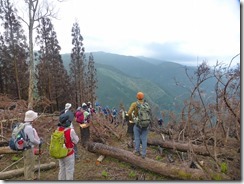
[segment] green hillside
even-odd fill
[[[156,60],[155,59],[126,56],[102,52],[93,53],[95,64],[97,70],[98,88],[96,93],[98,98],[97,101],[103,106],[116,107],[118,108],[120,103],[124,104],[125,108],[129,108],[130,103],[135,100],[135,96],[138,91],[142,91],[145,93],[145,97],[153,106],[157,115],[162,109],[175,110],[175,106],[181,107],[185,98],[189,97],[190,88],[192,88],[191,84],[185,73],[185,66],[173,62]],[[69,68],[70,57],[69,53],[62,55],[65,68]],[[189,73],[193,74],[195,67],[187,67]],[[177,85],[177,83],[183,85],[184,87]],[[208,86],[213,86],[211,82]],[[89,53],[86,53],[87,57],[88,58]]]

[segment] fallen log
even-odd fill
[[[142,158],[133,154],[132,152],[117,148],[106,145],[99,143],[89,142],[88,145],[88,149],[90,152],[102,154],[102,155],[107,156],[113,157],[120,160],[130,163],[144,169],[157,173],[170,178],[185,180],[210,180],[213,179],[201,170],[182,167],[176,166],[172,164],[163,163],[149,158],[142,159]],[[224,175],[223,178],[225,178],[226,179]],[[220,175],[219,172],[218,175]]]
[[[148,145],[160,146],[164,148],[175,149],[182,152],[186,152],[192,149],[194,152],[194,153],[205,156],[210,156],[210,154],[214,155],[214,147],[210,146],[208,146],[208,151],[209,149],[210,153],[207,151],[205,146],[201,146],[192,144],[191,145],[186,143],[181,143],[170,141],[164,141],[157,139],[148,139],[147,144],[148,142]],[[235,150],[227,150],[222,148],[216,147],[216,151],[218,154],[219,155],[227,155],[229,156],[234,155]]]
[[[22,168],[18,169],[4,172],[0,172],[0,180],[10,179],[11,178],[23,175],[24,173],[24,168]],[[56,163],[54,162],[49,163],[41,164],[40,167],[41,170],[48,170],[53,168],[56,167]],[[35,165],[34,171],[36,171],[34,172],[38,171],[39,167],[38,165]]]
[[[7,141],[0,141],[0,147],[7,146],[9,145],[9,142]]]
[[[9,148],[11,147],[8,146],[4,146],[6,147],[0,147],[0,154],[14,154],[22,152],[23,151],[15,151]]]

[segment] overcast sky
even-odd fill
[[[196,65],[205,60],[211,65],[215,64],[217,60],[221,62],[229,63],[234,56],[240,53],[240,2],[237,0],[64,0],[66,1],[58,4],[59,12],[58,16],[59,20],[53,20],[59,43],[62,48],[61,53],[70,53],[72,48],[71,39],[71,29],[74,22],[78,21],[84,41],[84,45],[86,52],[90,52],[101,51],[125,55],[150,57],[177,62],[183,64]],[[233,61],[240,62],[240,56]]]

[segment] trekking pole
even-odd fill
[[[41,144],[39,144],[39,148],[38,153],[39,151],[38,160],[38,180],[40,180],[40,164],[41,150]]]

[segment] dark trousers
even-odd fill
[[[85,147],[86,143],[89,141],[90,135],[90,129],[89,128],[91,127],[82,128],[80,127],[81,141],[82,146]]]

